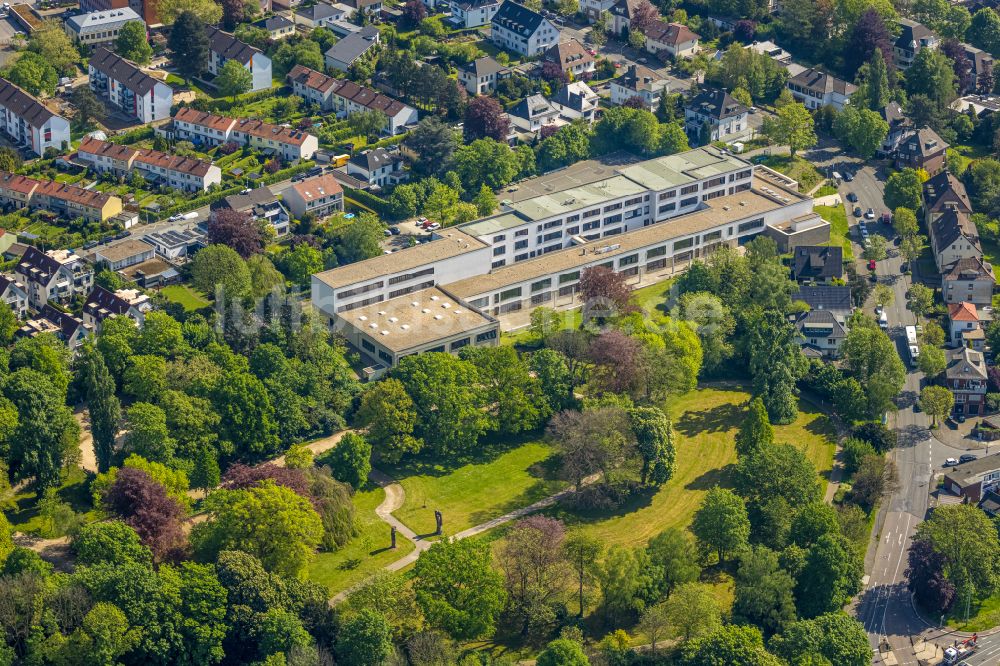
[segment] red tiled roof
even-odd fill
[[[344,192],[341,186],[332,174],[324,174],[292,185],[292,188],[301,196],[304,201],[309,201],[315,198]]]
[[[978,322],[979,318],[977,310],[974,304],[967,302],[955,303],[949,305],[949,318],[953,321],[969,321]]]
[[[236,121],[234,119],[196,110],[190,107],[180,108],[174,118],[174,119],[214,129],[226,131],[230,129]]]

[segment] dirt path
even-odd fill
[[[80,444],[80,455],[81,453],[80,465],[84,470],[96,474],[98,470],[90,423],[89,412],[83,408],[79,408],[73,413],[81,429]]]

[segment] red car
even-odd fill
[[[868,265],[868,269],[872,271],[876,270],[876,261],[874,260],[869,260]]]

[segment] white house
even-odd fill
[[[982,329],[979,315],[975,304],[968,302],[949,303],[948,309],[950,326],[949,339],[953,346],[967,346],[982,352],[984,342],[984,333]]]
[[[233,36],[210,25],[207,29],[209,41],[209,49],[208,72],[213,75],[218,75],[225,63],[230,60],[234,60],[250,71],[252,75],[251,91],[268,89],[272,87],[272,64],[270,59],[257,48],[244,43]]]
[[[500,64],[490,56],[484,56],[462,66],[458,69],[458,80],[471,95],[488,95],[495,90],[498,81],[510,76],[510,69]]]
[[[558,126],[565,123],[565,121],[560,122],[559,110],[544,97],[540,93],[526,97],[509,111],[509,117],[512,124],[519,129],[531,133],[538,133],[544,126]]]
[[[419,112],[414,108],[386,95],[348,80],[337,79],[297,64],[288,74],[288,79],[292,85],[293,92],[307,100],[320,106],[322,110],[335,113],[339,117],[344,117],[352,113],[366,111],[378,111],[386,117],[385,132],[391,135],[397,134],[404,130],[405,126],[416,124],[419,119]]]
[[[110,173],[126,178],[134,169],[153,184],[166,185],[175,189],[191,192],[205,192],[212,186],[221,184],[221,169],[210,162],[193,158],[167,154],[159,151],[148,149],[137,149],[124,145],[107,142],[88,136],[82,140],[77,152],[77,160],[102,173]]]
[[[347,164],[347,174],[367,182],[372,186],[380,187],[397,184],[407,177],[402,168],[403,159],[397,154],[390,153],[382,148],[369,149],[351,157]]]
[[[561,87],[553,97],[552,104],[558,109],[561,116],[568,120],[582,119],[589,123],[595,122],[600,98],[584,81],[575,81]]]
[[[451,16],[449,21],[460,28],[471,28],[488,25],[498,10],[501,4],[499,0],[450,0]]]
[[[749,136],[748,117],[748,109],[725,91],[720,89],[704,90],[685,105],[685,128],[690,136],[698,140],[703,126],[707,123],[710,128],[710,141],[732,141]]]
[[[632,98],[640,98],[649,110],[654,110],[659,103],[661,95],[669,92],[669,81],[650,69],[640,65],[630,65],[624,74],[611,81],[611,103],[619,106]]]
[[[646,38],[645,48],[649,53],[660,56],[665,54],[675,59],[692,57],[697,53],[700,36],[692,31],[685,25],[679,23],[667,22],[660,20],[654,20],[643,32]]]
[[[295,17],[296,23],[310,29],[318,27],[331,27],[333,23],[344,21],[350,17],[354,12],[353,8],[340,3],[318,2],[312,6],[295,10]]]
[[[333,213],[343,211],[343,189],[332,174],[328,173],[293,184],[284,194],[284,201],[292,213],[297,219],[301,219],[308,213],[320,219]]]
[[[68,121],[50,110],[33,96],[7,80],[0,78],[0,128],[16,146],[28,149],[34,154],[41,155],[50,147],[60,151],[66,149],[70,143],[70,126]]]
[[[171,87],[141,70],[138,66],[103,47],[97,47],[92,54],[88,64],[90,85],[94,92],[108,99],[110,103],[125,113],[136,118],[142,123],[148,123],[169,118],[171,106],[173,102],[173,91]]]
[[[0,299],[9,306],[18,319],[23,319],[27,312],[28,304],[27,291],[23,285],[11,276],[0,274]]]
[[[113,316],[124,316],[133,320],[137,325],[142,326],[147,312],[152,309],[152,301],[147,295],[136,289],[120,289],[113,292],[96,284],[85,301],[82,315],[84,324],[89,326],[98,331],[105,320]]]
[[[849,104],[850,98],[857,89],[855,85],[829,74],[816,69],[810,68],[802,71],[788,80],[786,86],[796,100],[801,102],[809,109],[817,109],[827,105],[831,105],[838,110]]]
[[[128,7],[122,8],[81,14],[67,18],[64,23],[64,28],[68,35],[76,42],[83,45],[92,45],[108,43],[116,40],[120,31],[127,23],[134,22],[141,23],[145,29],[145,22],[135,11]]]
[[[26,287],[29,305],[36,310],[40,310],[50,300],[64,303],[70,301],[74,296],[86,294],[92,286],[94,272],[83,258],[69,250],[52,250],[45,252],[30,245],[13,270],[19,282]]]
[[[554,45],[547,50],[543,57],[543,62],[549,62],[556,63],[563,72],[576,77],[595,70],[595,57],[576,39],[571,39]]]
[[[609,12],[614,5],[616,0],[580,0],[579,5],[581,12],[586,15],[587,19],[592,22],[596,21],[603,12]]]
[[[505,0],[493,17],[491,23],[491,41],[497,46],[528,57],[532,57],[542,54],[546,49],[559,42],[559,30],[547,19],[540,14],[511,0]]]
[[[939,38],[927,27],[915,21],[907,19],[899,19],[900,34],[893,46],[894,63],[899,69],[904,70],[908,69],[919,51],[923,49],[937,49],[940,43]]]

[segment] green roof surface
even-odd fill
[[[623,176],[615,176],[590,184],[571,188],[551,194],[536,197],[511,204],[510,207],[528,220],[538,220],[582,209],[614,199],[645,192],[645,187]]]
[[[661,190],[671,187],[676,187],[744,167],[750,167],[748,163],[737,157],[710,147],[698,149],[645,161],[619,169],[622,174],[650,189]]]

